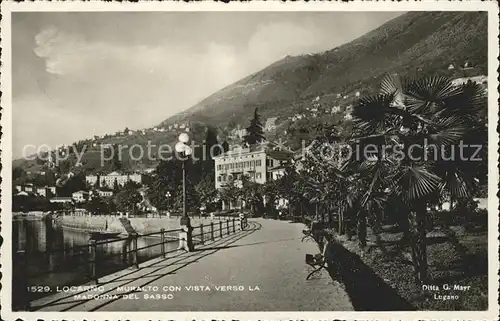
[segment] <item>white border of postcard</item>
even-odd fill
[[[264,2],[258,1],[226,4],[219,2],[143,2],[139,3],[99,2],[47,2],[43,1],[17,3],[4,1],[1,5],[2,20],[1,24],[2,68],[1,82],[2,98],[1,105],[3,109],[1,121],[3,134],[1,142],[2,159],[1,234],[5,242],[1,249],[2,281],[1,297],[3,319],[12,320],[19,318],[26,320],[33,319],[112,320],[117,319],[144,320],[161,319],[180,320],[217,320],[300,319],[315,320],[322,319],[404,319],[408,320],[437,319],[449,320],[454,319],[493,320],[499,318],[498,291],[499,287],[498,228],[499,216],[494,214],[498,212],[497,186],[499,181],[497,148],[499,141],[496,129],[498,121],[498,85],[497,74],[499,50],[498,45],[499,8],[495,1],[489,2],[471,1],[463,2],[453,1],[371,2],[286,2],[276,1]],[[352,311],[348,312],[336,311],[309,312],[297,311],[267,312],[125,312],[41,312],[12,312],[10,304],[12,268],[10,247],[8,242],[11,238],[12,228],[9,215],[11,207],[12,134],[11,81],[11,12],[19,11],[149,11],[488,11],[488,37],[489,41],[488,80],[489,175],[488,202],[489,219],[488,236],[488,276],[489,282],[488,291],[489,311],[452,311],[370,312]]]

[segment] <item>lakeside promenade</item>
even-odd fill
[[[312,242],[301,242],[303,224],[263,219],[254,219],[249,221],[249,227],[232,235],[204,245],[199,245],[194,252],[175,254],[166,258],[155,259],[140,265],[139,269],[131,268],[99,279],[99,288],[93,291],[61,292],[32,302],[32,309],[42,311],[295,311],[328,311],[337,310],[346,311],[354,310],[344,289],[327,274],[324,270],[309,280],[304,280],[310,269],[304,262],[305,253],[318,253],[317,245]]]

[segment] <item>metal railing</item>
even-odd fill
[[[29,279],[40,277],[50,274],[67,271],[67,269],[60,270],[56,267],[30,275],[27,270],[30,263],[30,255],[44,255],[50,261],[54,254],[63,253],[67,262],[68,256],[78,264],[82,259],[88,265],[86,280],[98,284],[99,278],[116,272],[105,268],[104,263],[114,259],[116,255],[123,256],[126,261],[124,266],[120,267],[117,271],[132,267],[139,268],[140,263],[138,253],[139,251],[160,246],[160,251],[158,255],[147,258],[144,262],[160,257],[166,258],[168,254],[178,252],[178,248],[167,250],[167,244],[179,242],[179,233],[185,231],[180,228],[171,230],[162,229],[157,232],[142,234],[132,234],[126,237],[102,240],[90,239],[87,245],[80,245],[69,248],[64,248],[34,253],[19,251],[15,254],[18,268],[14,269],[13,284],[13,305],[22,310],[30,310],[29,303],[32,298],[29,288]],[[212,221],[208,224],[201,224],[192,228],[191,234],[195,245],[199,245],[217,240],[235,233],[239,230],[243,230],[247,225],[246,219],[240,220],[233,217],[232,219]],[[99,247],[110,243],[127,242],[131,249],[123,247],[121,252],[109,254],[104,259],[98,252]],[[138,248],[138,240],[142,238],[155,238],[159,238],[158,242],[144,246]],[[76,284],[64,284],[68,285],[78,285]]]

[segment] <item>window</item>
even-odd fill
[[[262,177],[262,173],[261,172],[257,172],[256,174],[256,178],[259,179],[263,178]]]

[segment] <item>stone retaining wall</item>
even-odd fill
[[[93,231],[103,231],[106,227],[106,220],[108,228],[107,231],[112,232],[118,232],[127,233],[119,220],[119,217],[107,216],[61,216],[58,220],[64,228],[65,227],[77,228],[82,230]],[[129,218],[131,225],[139,234],[143,234],[155,232],[159,232],[162,228],[166,230],[180,229],[180,219],[176,218]],[[191,225],[194,227],[199,226],[201,222],[205,225],[209,225],[212,220],[208,218],[191,218]],[[215,219],[214,222],[216,223],[219,221]]]

